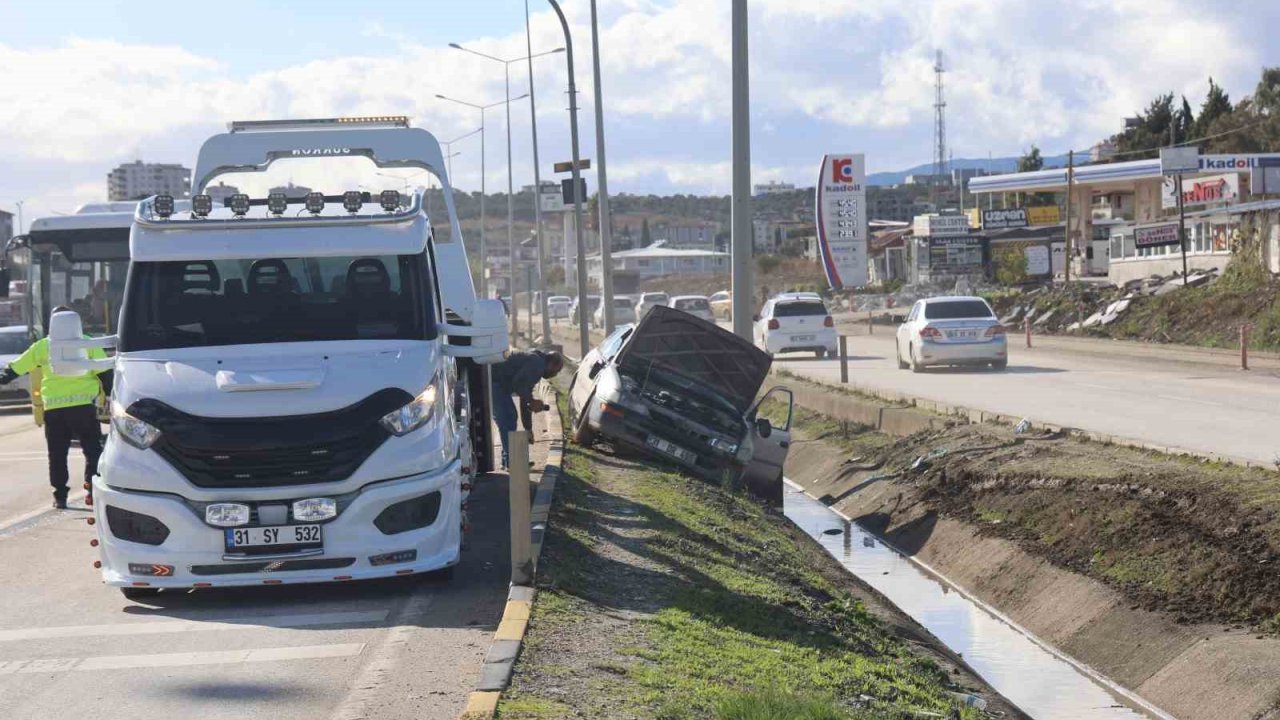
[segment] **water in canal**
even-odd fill
[[[1149,714],[1140,713],[1122,704],[1116,695],[1015,628],[921,568],[795,486],[787,484],[783,510],[788,518],[821,544],[852,573],[874,588],[959,654],[995,690],[1036,720],[1137,720],[1168,717],[1154,710]]]

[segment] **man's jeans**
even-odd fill
[[[502,467],[509,467],[509,461],[508,434],[516,430],[518,417],[516,409],[511,392],[495,384],[493,391],[493,418],[498,430],[502,447]]]

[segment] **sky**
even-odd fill
[[[122,161],[177,162],[192,167],[199,144],[234,120],[402,113],[446,141],[479,128],[479,112],[436,99],[437,93],[481,104],[504,100],[504,66],[448,47],[454,43],[508,59],[526,55],[524,0],[387,3],[280,0],[174,4],[101,0],[0,1],[0,207],[11,212],[23,201],[24,221],[105,199],[107,172]],[[1016,155],[1034,143],[1050,154],[1083,149],[1116,132],[1159,92],[1183,93],[1197,107],[1212,75],[1235,99],[1251,92],[1264,65],[1280,65],[1280,43],[1270,34],[1280,21],[1280,4],[1270,0],[874,0],[749,0],[753,180],[811,185],[823,153],[866,152],[868,172],[898,170],[932,160],[934,52],[944,51],[948,143],[955,158]],[[600,43],[610,192],[724,194],[730,189],[730,3],[726,0],[600,0]],[[565,54],[533,61],[542,172],[570,156]],[[596,158],[590,21],[588,0],[563,0],[574,42],[583,157]],[[505,116],[500,106],[486,113],[486,184],[491,193],[507,184]],[[529,104],[512,103],[512,180],[517,188],[533,181]],[[479,135],[454,143],[454,186],[473,191],[481,184]],[[562,31],[546,0],[530,0],[534,52],[562,47]],[[273,179],[323,183],[310,167],[281,167]],[[528,92],[526,64],[511,64],[512,97]],[[400,188],[393,178],[365,181]]]

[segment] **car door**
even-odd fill
[[[922,301],[917,301],[913,306],[905,321],[897,328],[897,341],[896,345],[897,357],[899,361],[903,360],[907,351],[910,346],[911,331],[915,320],[920,311]]]
[[[782,386],[775,386],[763,395],[752,407],[748,414],[753,450],[752,457],[743,471],[742,482],[752,493],[778,507],[782,505],[784,468],[791,443],[791,429],[794,406],[794,397],[791,390]],[[785,405],[784,421],[776,426],[769,420],[757,417],[760,406],[771,399],[776,399]]]

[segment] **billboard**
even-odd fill
[[[968,215],[947,215],[930,214],[915,216],[913,226],[913,234],[918,237],[927,237],[967,235],[971,232]]]
[[[1006,209],[990,209],[982,211],[982,228],[987,229],[1005,229],[1026,227],[1029,223],[1026,208],[1008,208]]]
[[[1239,175],[1235,173],[1187,179],[1183,179],[1183,206],[1195,206],[1213,203],[1236,202],[1239,198]],[[1162,184],[1162,208],[1167,209],[1177,208],[1176,177],[1166,177]]]
[[[865,286],[868,282],[867,245],[868,232],[866,211],[865,158],[864,154],[824,155],[817,185],[815,215],[817,219],[818,242],[825,274],[832,289],[838,290]]]
[[[1028,219],[1030,225],[1053,225],[1061,222],[1060,208],[1057,205],[1026,208]]]

